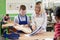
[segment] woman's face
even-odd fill
[[[35,8],[35,13],[38,14],[40,13],[41,9],[40,5],[36,5]]]

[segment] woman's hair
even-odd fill
[[[44,6],[43,3],[41,1],[38,1],[38,2],[37,1],[35,5],[40,5],[41,8],[41,13],[45,13],[45,9],[44,9]],[[40,5],[41,4],[41,5]]]
[[[22,10],[26,10],[26,6],[25,5],[21,5],[20,7],[20,11],[22,8]]]
[[[57,7],[55,11],[55,15],[59,20],[60,18],[60,7]]]

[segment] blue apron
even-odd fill
[[[5,30],[4,34],[3,32],[3,36],[4,38],[13,39],[17,39],[21,36],[17,33],[14,33],[12,30],[10,34],[7,33],[7,30]],[[13,26],[9,26],[9,27],[11,30]]]
[[[22,25],[28,24],[27,21],[27,16],[25,15],[26,20],[25,21],[21,21],[20,16],[18,14],[19,24]]]
[[[28,24],[27,20],[27,16],[25,14],[25,18],[26,20],[25,21],[21,21],[20,16],[21,15],[18,15],[19,23],[20,25],[24,25]],[[23,31],[19,30],[17,30],[17,33],[25,33]]]

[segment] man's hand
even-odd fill
[[[27,24],[23,26],[28,27],[30,26]]]
[[[7,23],[7,21],[2,21],[5,23]]]

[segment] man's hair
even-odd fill
[[[55,16],[59,19],[60,19],[60,7],[57,7],[55,12]]]
[[[37,4],[35,5],[38,5],[40,3],[41,4],[43,2],[39,1],[35,3]]]
[[[9,14],[6,14],[6,16],[9,16]]]
[[[22,10],[26,10],[26,6],[25,5],[21,5],[20,7],[20,11],[22,8]]]

